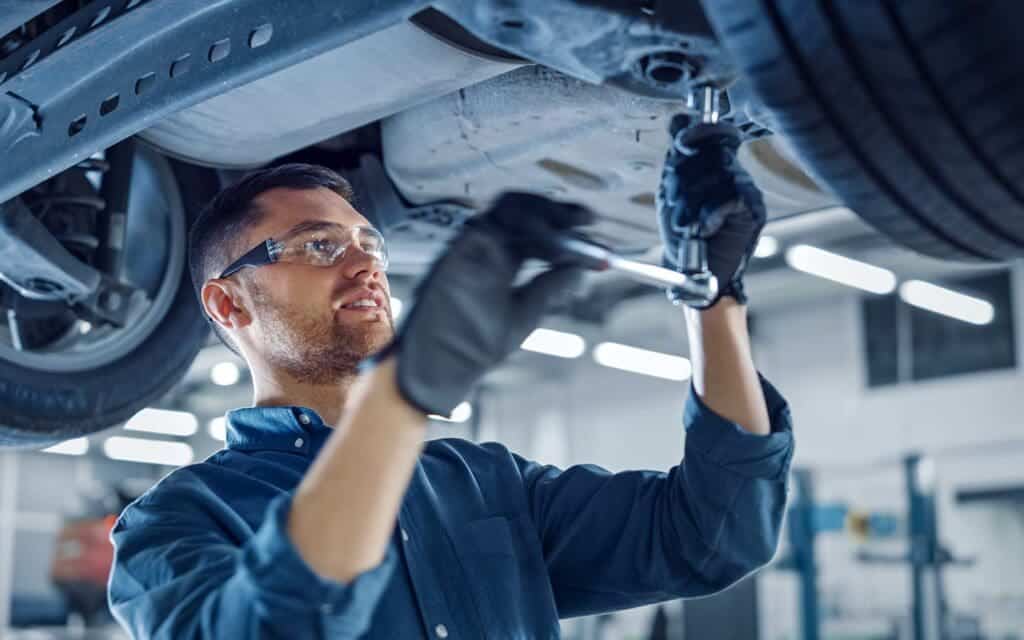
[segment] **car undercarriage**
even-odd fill
[[[997,1],[983,8],[876,2],[857,11],[837,3],[731,2],[596,0],[409,0],[289,3],[278,0],[0,1],[0,326],[0,444],[34,446],[91,432],[125,420],[180,379],[209,335],[184,269],[185,232],[204,201],[247,170],[298,159],[339,169],[355,185],[359,209],[389,238],[396,275],[418,277],[459,225],[505,190],[524,189],[585,204],[599,214],[592,236],[624,255],[656,261],[659,249],[652,208],[672,116],[699,113],[698,89],[723,89],[722,112],[746,137],[741,157],[765,192],[771,225],[846,206],[854,212],[845,221],[853,236],[879,232],[922,254],[960,262],[997,262],[1024,255],[1023,160],[1008,125],[1024,106],[1007,54],[1015,38],[1008,26],[1024,9]],[[621,282],[592,281],[587,300],[562,310],[585,318],[635,293]]]

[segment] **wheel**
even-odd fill
[[[773,121],[774,128],[793,146],[807,168],[865,220],[895,240],[926,255],[963,261],[998,261],[1024,256],[1024,130],[1018,124],[1024,116],[1024,65],[1017,54],[1017,28],[1024,16],[1024,3],[1013,0],[935,2],[931,0],[843,2],[828,0],[708,0],[703,5],[716,31]]]
[[[0,311],[0,447],[36,447],[94,432],[121,422],[162,395],[183,376],[208,336],[208,326],[197,304],[186,263],[187,227],[218,187],[216,176],[208,170],[169,160],[154,151],[139,145],[134,162],[127,216],[123,278],[146,291],[149,299],[137,306],[125,328],[91,326],[65,307],[29,318],[15,317],[16,333],[6,309]],[[81,191],[91,189],[80,173],[79,179],[64,183]]]

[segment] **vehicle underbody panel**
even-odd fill
[[[540,66],[525,67],[393,115],[381,122],[384,164],[398,189],[412,202],[421,203],[454,198],[478,208],[503,191],[523,188],[587,205],[601,216],[593,235],[623,253],[641,253],[658,243],[654,212],[655,196],[664,156],[669,144],[668,123],[672,116],[685,109],[683,103],[641,97],[614,87],[593,85]],[[803,208],[833,203],[835,199],[817,189],[809,180],[799,189],[796,179],[783,176],[780,168],[786,159],[764,138],[744,152],[744,162],[771,187],[767,198],[775,216]]]
[[[172,155],[205,165],[247,169],[364,125],[424,101],[444,95],[515,68],[515,64],[482,58],[444,43],[408,22],[402,22],[240,87],[165,118],[141,134],[144,139]]]
[[[73,14],[41,36],[39,42],[22,46],[32,56],[0,80],[0,150],[21,160],[0,167],[0,202],[10,198],[88,156],[192,106],[280,70],[393,27],[432,7],[451,17],[471,35],[495,47],[593,83],[621,86],[632,92],[662,99],[684,100],[692,81],[725,80],[730,72],[697,2],[654,2],[642,7],[630,2],[535,2],[531,0],[481,2],[462,0],[429,3],[425,0],[354,1],[310,0],[298,12],[293,5],[265,0],[181,0],[174,2],[146,1],[117,5],[119,13],[110,19]],[[404,105],[437,92],[448,85],[423,92],[409,87]],[[110,11],[111,2],[97,2],[84,6],[81,12]],[[370,105],[355,122],[390,109]],[[268,107],[267,103],[246,105],[254,116]],[[488,76],[467,71],[466,84]],[[314,132],[299,130],[299,140]]]

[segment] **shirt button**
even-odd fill
[[[298,418],[301,424],[305,425],[309,425],[311,423],[311,419],[307,414],[301,413],[300,412],[299,418]]]
[[[304,445],[304,440],[301,438],[297,438],[294,443],[295,448],[300,448]]]
[[[401,533],[403,541],[407,542],[409,541],[409,537],[404,527],[401,531]]]
[[[443,639],[448,637],[448,631],[445,625],[441,624],[437,624],[435,628],[435,633],[437,637]]]

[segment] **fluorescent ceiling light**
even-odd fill
[[[692,365],[687,358],[609,342],[598,344],[594,349],[593,356],[595,361],[600,365],[646,375],[679,381],[689,379],[692,374]]]
[[[774,237],[765,235],[760,238],[754,252],[754,257],[759,258],[768,258],[776,255],[779,249],[779,243]]]
[[[950,290],[924,281],[912,280],[904,283],[900,286],[899,293],[902,300],[911,305],[969,323],[977,325],[987,325],[993,321],[995,313],[993,305],[987,301]]]
[[[226,441],[226,434],[227,422],[225,416],[220,416],[212,419],[208,422],[207,429],[210,436],[214,439],[222,442]]]
[[[786,259],[791,268],[849,286],[878,294],[888,294],[896,289],[896,276],[888,270],[807,245],[799,245],[787,250]]]
[[[240,380],[241,374],[239,367],[234,362],[226,361],[215,364],[210,371],[210,376],[211,380],[215,385],[222,386],[231,386],[235,384]]]
[[[450,416],[446,417],[430,413],[429,418],[436,420],[447,422],[460,423],[466,422],[471,417],[473,412],[472,407],[469,402],[462,402],[454,408]]]
[[[403,302],[399,299],[391,296],[390,300],[392,315],[393,320],[397,320],[402,312],[403,306]]]
[[[193,459],[193,450],[187,443],[117,436],[107,438],[103,445],[104,451],[108,458],[118,460],[172,466],[181,466],[190,463]]]
[[[133,416],[125,425],[126,430],[185,437],[195,434],[198,428],[198,421],[193,413],[147,408]]]
[[[89,442],[87,438],[83,437],[70,439],[43,449],[43,452],[77,456],[85,454],[89,448]]]
[[[583,338],[579,335],[542,328],[538,328],[531,333],[522,344],[521,348],[525,350],[563,358],[577,358],[583,354],[586,346]]]

